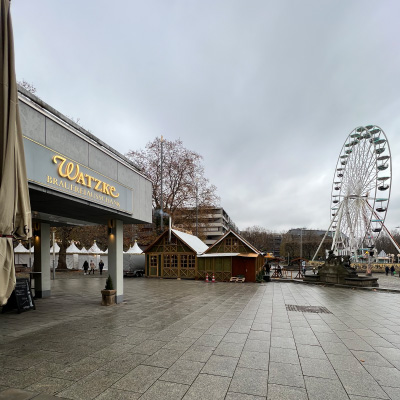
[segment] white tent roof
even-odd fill
[[[125,253],[128,254],[142,254],[143,252],[138,245],[136,239],[134,245],[129,248]]]
[[[76,246],[74,242],[71,242],[70,246],[66,249],[66,253],[73,254],[79,253],[81,252]]]
[[[54,246],[55,248],[55,253],[59,253],[60,249],[59,245],[58,245],[56,242]],[[50,252],[52,255],[53,251],[53,245],[50,249]]]
[[[81,247],[83,248],[79,251],[82,253],[87,254],[88,252],[88,251],[85,247]]]
[[[29,253],[29,250],[25,248],[22,244],[23,243],[19,243],[14,249],[14,253]]]
[[[89,254],[98,254],[103,253],[97,245],[95,240],[93,244],[91,247],[88,251]]]
[[[104,254],[108,254],[108,249],[107,249],[102,253]]]
[[[199,254],[200,254],[207,250],[208,246],[196,236],[192,235],[173,229],[172,228],[172,232],[177,236],[195,251]]]
[[[384,250],[380,250],[382,251],[378,254],[378,257],[387,257],[387,255],[385,251]]]

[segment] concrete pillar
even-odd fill
[[[108,226],[108,272],[112,279],[114,287],[116,291],[116,302],[120,304],[123,300],[123,222],[119,220],[110,220]]]
[[[33,272],[38,272],[38,274],[34,274],[35,284],[34,283],[36,297],[41,298],[49,297],[51,293],[50,258],[50,225],[45,223],[35,223],[34,224],[34,261]]]

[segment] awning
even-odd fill
[[[251,253],[246,254],[242,253],[244,254],[238,254],[239,257],[243,257],[256,258],[260,255],[259,254]]]

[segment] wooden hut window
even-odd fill
[[[171,258],[171,268],[178,268],[178,256],[176,255],[172,255],[170,256]]]
[[[193,255],[181,255],[181,268],[195,268],[195,256]]]
[[[164,268],[170,268],[171,266],[171,256],[169,254],[165,254],[167,255],[164,255],[164,261],[163,259],[164,263],[163,261]]]
[[[233,237],[227,237],[225,241],[225,251],[230,252],[234,252],[239,250],[239,242],[237,238]]]
[[[188,268],[195,268],[195,255],[189,255],[188,258]]]
[[[150,266],[153,267],[157,267],[157,256],[151,256],[150,259]]]

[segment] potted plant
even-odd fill
[[[113,282],[111,276],[108,276],[106,283],[105,289],[101,290],[102,298],[102,305],[107,306],[114,305],[115,303],[115,298],[116,290],[114,290],[113,286]]]

